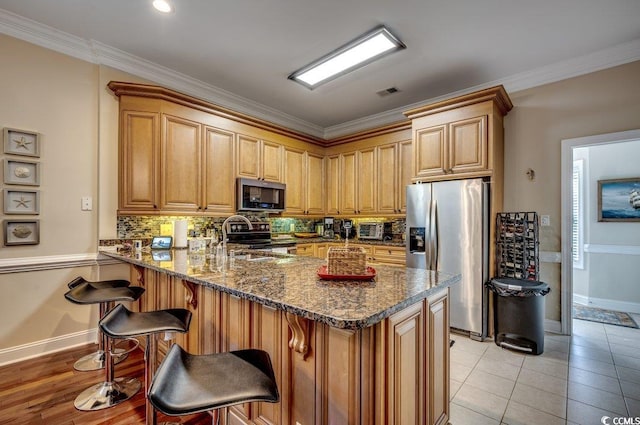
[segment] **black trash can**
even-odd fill
[[[538,355],[544,352],[544,325],[545,311],[544,296],[551,291],[549,287],[545,282],[511,278],[495,278],[485,284],[493,294],[495,342],[498,346]]]

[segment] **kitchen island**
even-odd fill
[[[229,408],[229,424],[446,424],[449,416],[449,356],[448,287],[459,281],[459,277],[435,271],[379,266],[374,281],[329,281],[320,279],[316,272],[324,262],[314,258],[237,250],[234,258],[188,253],[184,250],[175,250],[161,255],[149,253],[103,253],[131,264],[131,282],[145,287],[146,292],[132,309],[142,311],[179,307],[188,308],[194,314],[189,334],[176,336],[176,342],[192,353],[209,353],[253,347],[266,350],[271,356],[281,397],[279,404],[251,403]]]

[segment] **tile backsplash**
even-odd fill
[[[208,236],[212,234],[214,229],[219,230],[226,217],[204,217],[182,216],[118,216],[117,233],[119,239],[148,239],[161,234],[161,225],[172,223],[177,220],[188,220],[188,236]],[[293,218],[271,217],[267,214],[242,214],[252,221],[269,221],[271,225],[272,234],[299,232],[316,232],[316,224],[322,224],[322,218]],[[403,234],[405,229],[405,219],[392,219],[392,231],[394,236]],[[383,218],[359,218],[353,219],[355,227],[359,222],[370,221],[389,221]]]

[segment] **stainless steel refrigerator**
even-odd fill
[[[406,267],[433,269],[462,275],[462,282],[450,288],[450,327],[458,330],[468,332],[472,338],[482,340],[488,335],[487,314],[488,295],[483,283],[488,280],[489,266],[489,198],[490,194],[489,183],[479,179],[469,179],[407,185],[406,246]]]

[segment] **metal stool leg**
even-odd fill
[[[74,364],[74,369],[78,371],[92,371],[101,369],[105,367],[105,349],[104,340],[99,326],[98,328],[98,350],[79,359]],[[129,355],[121,349],[115,349],[115,354],[113,357],[114,364],[117,364],[125,360]],[[103,302],[99,304],[99,318],[102,318],[113,306],[114,302]]]
[[[105,358],[106,381],[92,386],[86,389],[77,396],[74,402],[76,409],[83,411],[92,411],[104,409],[114,406],[134,396],[141,389],[141,384],[139,380],[128,377],[114,378],[114,363],[112,354],[113,344],[113,340],[102,334]]]

